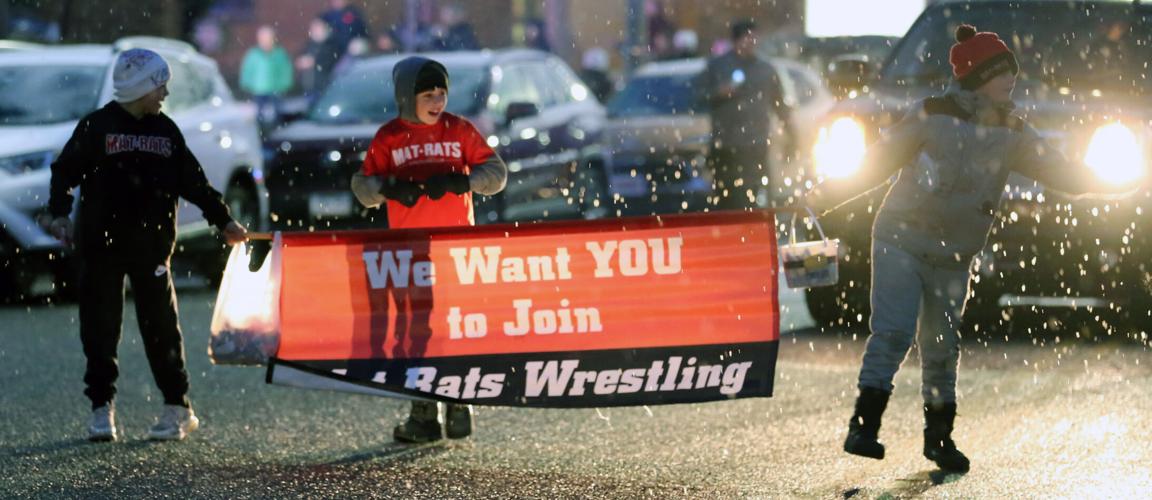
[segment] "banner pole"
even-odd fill
[[[269,232],[248,232],[247,235],[248,240],[265,240],[269,241],[273,239],[273,233]]]

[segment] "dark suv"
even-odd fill
[[[509,165],[507,189],[495,197],[475,196],[477,223],[501,221],[532,221],[563,218],[597,218],[609,214],[607,182],[600,163],[587,160],[585,150],[595,143],[606,112],[569,67],[556,57],[539,51],[514,49],[506,50],[425,54],[445,65],[451,77],[447,111],[470,119]],[[387,227],[383,210],[363,209],[354,199],[348,186],[352,174],[361,167],[367,148],[378,128],[396,115],[392,79],[392,66],[407,55],[367,58],[336,77],[303,118],[275,132],[265,143],[266,165],[272,227],[287,230],[314,230]]]
[[[942,93],[952,77],[948,56],[956,27],[963,22],[1000,35],[1016,55],[1021,68],[1014,98],[1030,124],[1071,159],[1085,160],[1083,175],[1121,182],[1146,174],[1152,127],[1152,81],[1148,77],[1149,48],[1152,44],[1152,6],[1135,3],[1088,1],[982,1],[944,1],[928,6],[857,98],[842,101],[825,119],[826,129],[815,146],[817,174],[837,176],[853,175],[866,145],[874,140],[880,130],[900,119],[908,105],[925,96]],[[993,324],[1027,307],[1096,307],[1136,326],[1149,324],[1149,264],[1147,189],[1119,201],[1073,200],[1014,173],[1006,187],[988,244],[976,260],[978,272],[966,319]],[[809,309],[819,324],[867,323],[868,313],[870,227],[886,187],[857,199],[828,216],[824,228],[847,246],[838,287],[810,289],[807,294]]]

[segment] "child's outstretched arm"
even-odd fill
[[[1147,173],[1127,183],[1110,183],[1094,174],[1088,166],[1078,161],[1070,161],[1062,152],[1040,136],[1034,128],[1026,125],[1022,132],[1024,136],[1008,161],[1010,168],[1041,183],[1047,188],[1064,193],[1075,199],[1084,198],[1111,199],[1123,198],[1133,193],[1146,183]]]
[[[837,179],[833,178],[827,179],[815,186],[804,198],[804,203],[818,213],[822,215],[873,189],[891,177],[894,172],[908,164],[923,146],[926,115],[922,105],[917,105],[907,113],[901,121],[884,132],[879,140],[869,146],[858,172],[851,176]]]

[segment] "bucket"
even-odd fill
[[[838,256],[839,240],[827,238],[816,216],[810,208],[804,207],[819,232],[821,240],[797,242],[796,220],[801,217],[799,213],[793,213],[789,243],[779,248],[787,285],[791,288],[805,288],[835,285],[838,280]]]

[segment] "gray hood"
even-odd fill
[[[436,65],[447,76],[447,70],[438,62],[424,57],[412,56],[399,61],[393,69],[393,77],[395,97],[399,113],[399,117],[412,123],[421,123],[416,114],[415,99],[415,89],[417,76],[422,68],[426,65]]]

